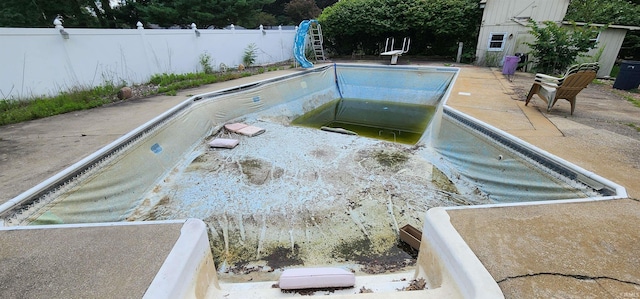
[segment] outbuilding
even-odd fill
[[[569,26],[571,23],[564,20],[570,0],[480,0],[479,6],[483,11],[476,51],[476,64],[488,66],[501,66],[506,56],[526,56],[530,49],[525,43],[534,41],[527,26],[531,20],[541,23],[545,21],[551,21]],[[632,30],[640,30],[638,26],[609,25],[598,34],[593,36],[599,45],[586,54],[591,58],[581,58],[585,60],[598,60],[600,67],[597,77],[606,77],[610,74],[627,31]],[[577,22],[576,25],[583,26],[587,25],[599,27],[605,27],[603,24],[590,24]],[[527,57],[530,62],[532,57]]]

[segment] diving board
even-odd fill
[[[394,43],[395,39],[393,38],[387,38],[385,45],[385,51],[379,54],[382,56],[391,56],[391,60],[390,64],[392,65],[396,65],[398,57],[408,52],[410,45],[410,39],[405,37],[403,41],[402,48],[403,49],[398,50],[394,50]],[[388,42],[391,40],[391,43]]]

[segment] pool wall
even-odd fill
[[[135,211],[144,211],[144,207],[154,207],[156,202],[145,201],[144,196],[181,161],[196,158],[184,156],[211,134],[218,131],[224,123],[251,113],[277,106],[282,108],[276,110],[279,115],[290,120],[332,100],[343,97],[361,97],[436,105],[440,102],[457,72],[458,68],[390,67],[340,64],[331,65],[238,87],[192,97],[166,113],[147,123],[53,177],[0,206],[0,213],[6,225],[77,223],[88,222],[107,222],[127,220]]]
[[[533,202],[542,202],[557,203],[561,201],[590,200],[604,200],[628,197],[625,188],[609,180],[529,144],[505,132],[457,111],[445,105],[443,113],[446,127],[438,132],[438,136],[432,139],[432,146],[453,166],[442,169],[453,169],[457,173],[448,173],[449,177],[464,176],[466,181],[474,182],[483,193],[490,195],[494,204],[519,204]]]
[[[286,122],[332,100],[343,97],[379,100],[392,100],[438,106],[436,115],[420,142],[434,146],[453,168],[464,170],[446,174],[450,177],[464,176],[466,182],[475,182],[484,194],[494,198],[493,203],[600,198],[605,199],[625,197],[627,192],[618,185],[536,148],[506,133],[438,103],[444,103],[457,76],[458,68],[362,66],[364,65],[336,64],[193,97],[42,183],[0,206],[1,221],[6,225],[49,224],[120,221],[138,218],[133,213],[143,212],[158,203],[144,197],[182,161],[197,158],[185,156],[228,121],[269,108]],[[452,142],[462,134],[447,134],[450,130],[441,130],[442,118],[448,119],[485,140],[488,146]],[[540,178],[550,173],[558,178],[547,182]],[[542,167],[530,167],[528,163],[520,164],[521,159]],[[432,152],[425,151],[424,157],[434,156]],[[472,185],[466,193],[475,192]]]

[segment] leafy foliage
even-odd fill
[[[199,64],[200,64],[202,68],[202,72],[207,73],[205,74],[210,74],[214,72],[211,63],[213,62],[212,58],[210,54],[205,52],[206,53],[202,53],[199,57]]]
[[[288,3],[284,5],[284,13],[295,23],[299,23],[303,20],[308,19],[315,19],[320,15],[321,11],[317,4],[312,0],[292,0]]]
[[[274,16],[276,20],[276,25],[298,25],[302,19],[299,19],[299,17],[293,18],[292,16],[285,12],[285,5],[293,3],[296,7],[298,2],[308,2],[306,1],[282,0],[276,0],[270,4],[263,6],[263,12],[267,13]],[[321,10],[337,2],[337,0],[317,0],[313,1],[308,1],[314,3]],[[321,13],[318,10],[317,13],[313,12],[312,17],[308,17],[305,19],[309,19],[316,18]],[[300,13],[305,13],[307,12],[300,11]],[[267,25],[265,22],[261,24]]]
[[[0,27],[52,27],[54,18],[59,15],[64,18],[64,27],[104,28],[135,28],[135,24],[140,21],[147,25],[156,24],[162,27],[178,26],[186,29],[191,23],[195,23],[203,29],[213,25],[219,28],[232,24],[253,28],[260,24],[259,20],[274,20],[273,16],[269,19],[262,12],[262,7],[276,0],[119,0],[113,8],[110,0],[78,0],[70,1],[48,0],[27,1],[21,0],[1,0],[0,5]]]
[[[574,0],[569,5],[565,19],[580,22],[607,24],[627,25],[636,26],[640,23],[640,7],[637,2],[635,4],[626,0],[582,0],[578,1]]]
[[[202,28],[213,26],[220,28],[230,24],[234,24],[244,26],[253,25],[260,12],[263,5],[273,2],[275,0],[246,0],[242,1],[228,0],[145,0],[141,1],[127,0],[122,0],[121,3],[122,10],[131,12],[128,14],[138,16],[139,20],[146,24],[156,24],[162,27],[178,26],[186,29],[191,23],[195,23]]]
[[[530,28],[529,33],[533,35],[536,40],[532,43],[527,43],[531,48],[530,54],[534,55],[535,63],[535,67],[537,71],[549,74],[560,73],[577,60],[575,59],[596,46],[596,42],[591,39],[601,30],[591,26],[576,26],[574,23],[571,28],[560,26],[554,22],[550,21],[544,21],[541,27],[537,22],[530,20],[528,27]]]
[[[640,25],[640,0],[634,0],[630,1],[626,0],[574,0],[570,2],[565,19],[569,20],[592,23],[625,25],[636,26]],[[628,31],[619,54],[622,59],[640,59],[640,32],[636,31]]]
[[[355,51],[361,51],[367,54],[378,54],[384,46],[384,42],[387,37],[395,37],[399,39],[407,36],[412,38],[412,48],[416,54],[433,54],[438,55],[455,53],[457,42],[461,41],[467,44],[475,44],[478,25],[480,21],[481,13],[475,0],[420,0],[412,1],[390,0],[351,0],[349,1],[340,1],[333,5],[324,9],[319,19],[323,27],[323,32],[329,45],[339,54],[350,54]]]
[[[58,15],[62,17],[65,22],[64,25],[71,27],[96,27],[100,24],[97,19],[91,15],[93,8],[98,4],[90,0],[66,1],[33,1],[11,0],[0,1],[0,27],[53,27],[53,21]]]
[[[244,65],[248,67],[255,63],[257,56],[257,51],[258,49],[256,44],[254,43],[250,43],[245,49],[243,55],[243,61]]]

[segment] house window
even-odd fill
[[[508,33],[490,33],[489,43],[488,47],[488,51],[501,51],[503,50],[507,34]]]

